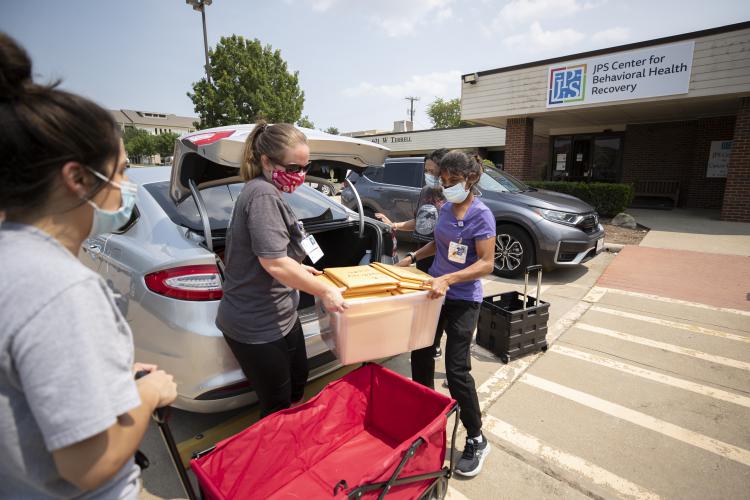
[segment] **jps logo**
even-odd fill
[[[550,71],[549,94],[549,104],[554,104],[565,103],[584,100],[585,94],[586,64],[577,66],[556,68]]]

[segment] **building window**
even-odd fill
[[[562,136],[553,137],[551,143],[551,170],[548,177],[553,180],[596,182],[619,182],[621,178],[622,144],[622,134],[588,134],[586,135]]]

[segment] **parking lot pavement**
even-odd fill
[[[494,450],[485,465],[487,471],[471,480],[452,479],[448,498],[459,500],[466,498],[583,498],[581,494],[563,480],[551,476],[513,454]],[[589,292],[613,258],[613,254],[604,253],[581,267],[555,270],[543,276],[542,299],[550,302],[549,339],[557,337],[575,321],[583,312],[581,299]],[[205,415],[174,411],[171,420],[171,427],[185,459],[194,451],[208,448],[215,442],[238,432],[257,420],[257,410],[253,407],[220,414]],[[471,351],[473,370],[483,411],[489,410],[503,393],[541,354],[530,355],[505,365],[493,354],[474,344]],[[144,485],[143,500],[157,497],[176,498],[184,496],[169,458],[156,428],[152,423],[142,447],[151,461],[151,467],[144,472]],[[485,296],[523,288],[523,279],[509,280],[491,276],[484,281]],[[406,376],[410,375],[409,355],[405,354],[383,361],[384,365]],[[341,376],[353,367],[347,367],[309,384],[307,396],[315,394],[327,383]],[[445,376],[444,365],[441,359],[436,365],[436,384],[441,392],[448,393],[441,385]],[[463,447],[463,436],[457,440],[458,453]]]
[[[747,498],[750,485],[750,313],[624,290],[596,287],[585,297],[586,311],[530,369],[488,409],[485,427],[494,445],[588,495],[606,498]]]

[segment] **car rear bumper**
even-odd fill
[[[178,386],[178,396],[173,406],[182,410],[201,413],[211,413],[230,410],[251,404],[257,399],[222,334],[213,323],[219,301],[199,303],[174,300],[152,295],[151,300],[155,303],[169,301],[171,309],[156,307],[155,311],[166,312],[172,320],[168,321],[157,314],[133,308],[134,319],[140,328],[134,328],[137,361],[155,364],[174,376]],[[341,366],[321,339],[318,316],[311,308],[299,312],[302,323],[310,369],[310,379],[319,377]]]

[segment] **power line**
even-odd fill
[[[413,118],[414,116],[414,103],[415,101],[419,101],[420,99],[419,97],[415,97],[411,96],[409,97],[405,97],[405,101],[406,100],[410,101],[410,108],[409,110],[410,120],[413,124],[414,120]]]

